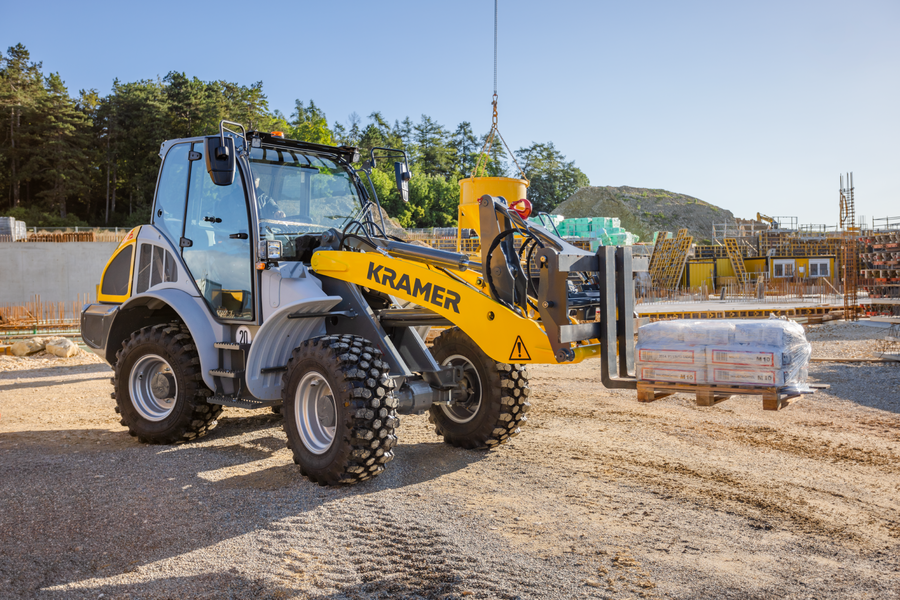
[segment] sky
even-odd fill
[[[499,0],[499,130],[513,149],[550,140],[597,185],[659,188],[694,196],[748,218],[759,212],[772,216],[797,216],[800,223],[835,225],[838,219],[839,174],[853,171],[857,214],[868,218],[900,217],[900,4],[897,0],[708,2],[633,2]],[[390,121],[429,115],[451,131],[467,120],[479,134],[490,129],[493,86],[493,0],[405,0],[255,3],[237,2],[15,2],[4,0],[0,25],[0,49],[22,42],[47,73],[59,72],[72,94],[91,87],[108,94],[113,82],[161,78],[173,70],[205,80],[221,79],[248,85],[261,80],[271,108],[290,115],[295,99],[316,101],[331,123],[379,111]]]

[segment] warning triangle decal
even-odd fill
[[[521,336],[517,336],[509,359],[511,362],[530,361],[531,358],[522,340]]]

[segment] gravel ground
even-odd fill
[[[832,388],[798,400],[779,412],[762,411],[760,397],[738,397],[708,408],[695,407],[690,397],[680,394],[649,404],[637,404],[634,393],[599,387],[599,364],[531,367],[533,412],[527,428],[509,444],[490,452],[459,450],[440,443],[423,416],[403,417],[395,459],[377,479],[349,488],[320,488],[301,478],[287,451],[280,416],[227,408],[214,432],[195,443],[173,446],[142,446],[119,425],[110,398],[109,367],[88,354],[70,359],[0,357],[0,598],[900,598],[900,365],[812,363],[809,375]],[[867,354],[885,330],[831,322],[809,331],[815,357]]]

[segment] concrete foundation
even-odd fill
[[[82,242],[60,243],[21,242],[17,243],[0,243],[0,305],[21,305],[31,300],[38,294],[43,302],[69,302],[77,300],[80,295],[87,295],[90,301],[96,301],[96,287],[99,283],[104,267],[118,245],[116,242]]]

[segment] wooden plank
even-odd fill
[[[664,390],[669,391],[694,393],[702,391],[710,391],[717,394],[748,395],[761,395],[770,390],[775,390],[778,388],[770,387],[747,387],[720,385],[721,386],[684,384],[663,382],[638,382],[638,388],[642,387],[652,389],[659,391]]]
[[[638,399],[639,402],[652,402],[657,400],[674,394],[676,392],[659,392],[651,385],[643,384],[639,382],[637,387]]]
[[[785,393],[774,387],[748,387],[697,385],[661,382],[649,382],[643,381],[637,383],[637,396],[639,402],[651,402],[676,393],[686,393],[695,394],[696,406],[713,406],[733,396],[741,395],[750,396],[762,396],[764,410],[778,410],[788,405],[790,400],[802,396],[798,393]],[[814,389],[828,388],[827,384],[813,384]]]
[[[801,396],[800,394],[779,394],[768,394],[763,396],[763,410],[779,410],[787,406],[791,400]]]
[[[717,394],[712,391],[698,391],[696,394],[696,402],[697,406],[712,406],[731,397],[731,394]]]
[[[778,410],[782,407],[779,394],[770,392],[763,394],[763,410]]]

